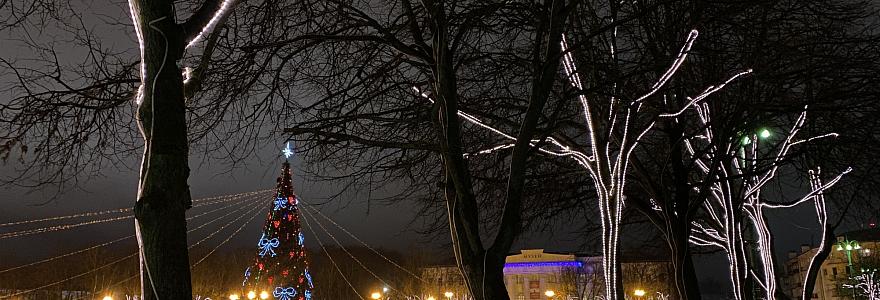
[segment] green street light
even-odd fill
[[[845,238],[837,243],[837,251],[845,251],[847,256],[849,275],[848,273],[848,277],[852,277],[854,273],[854,268],[852,262],[852,256],[851,254],[853,250],[857,250],[861,249],[861,247],[858,242],[859,241],[853,240],[849,240]],[[855,296],[855,288],[853,286],[852,292]]]
[[[766,129],[761,129],[759,133],[760,138],[764,138],[765,139],[770,137],[771,135],[771,131],[765,128]]]

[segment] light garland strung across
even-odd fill
[[[25,264],[0,270],[0,274],[24,268],[41,264],[63,258],[75,255],[99,248],[111,245],[134,237],[134,233],[126,236],[102,243],[64,254]],[[234,206],[235,205],[228,205],[223,207],[204,212],[187,218],[187,221],[189,221],[214,212]],[[190,232],[203,227],[226,216],[226,215],[216,218],[188,232]],[[233,212],[237,212],[239,209]]]
[[[327,230],[323,223],[316,219],[311,213],[304,209],[302,210],[304,219],[307,217],[312,219],[322,230],[325,234],[333,240],[337,245],[341,249],[361,267],[378,280],[383,284],[383,286],[387,287],[393,291],[400,293],[400,292],[379,276],[372,270],[367,267],[362,261],[355,256],[346,248],[342,244],[334,235]]]
[[[234,219],[226,223],[216,230],[200,240],[195,243],[190,245],[188,249],[191,249],[205,241],[209,239],[234,223],[252,212],[257,211],[261,207],[260,203],[254,203],[253,205],[249,206],[249,210],[243,213]],[[191,230],[196,230],[208,224],[203,224],[203,225]],[[226,215],[225,215],[217,219],[220,219],[234,212],[232,212]]]
[[[121,262],[134,257],[140,253],[136,251],[133,253],[87,271],[53,282],[34,288],[17,292],[9,295],[0,296],[0,299],[6,299],[27,294],[53,286],[75,279],[80,278]],[[139,272],[134,275],[115,284],[118,284],[132,279],[139,276]],[[189,245],[189,249],[190,249],[198,244]],[[189,233],[197,229],[192,229],[186,232]],[[212,220],[212,222],[223,217]],[[203,260],[208,257],[206,256],[201,259]],[[212,252],[207,255],[209,255],[214,252]]]
[[[313,212],[329,222],[335,226],[340,230],[369,250],[375,254],[379,256],[399,269],[410,275],[414,278],[424,283],[429,283],[420,276],[405,268],[396,262],[384,255],[380,252],[374,248],[342,226],[324,214],[319,210],[311,205],[303,201],[300,201],[304,204],[303,207],[307,209],[312,209]]]
[[[237,234],[248,224],[252,221],[260,214],[258,209],[250,218],[243,223],[224,240],[217,245],[211,250],[201,258],[192,264],[191,268],[193,268],[205,260],[211,255],[217,251],[220,247],[229,241],[233,237]],[[261,205],[258,205],[257,208],[261,207]],[[240,218],[236,218],[237,221]],[[189,247],[192,248],[193,246]]]
[[[133,208],[130,207],[126,208],[121,208],[92,212],[87,212],[62,216],[49,217],[37,219],[16,221],[4,223],[0,223],[0,227],[14,226],[42,222],[55,221],[74,218],[98,216],[108,214],[129,212],[133,210]],[[218,196],[206,198],[196,199],[191,202],[198,203],[216,199],[237,199],[252,195],[269,191],[270,190],[261,190],[263,191],[258,191],[235,194]],[[226,201],[221,201],[216,203],[224,202]]]
[[[0,234],[0,240],[9,238],[20,237],[43,233],[58,231],[76,228],[84,226],[131,219],[135,216],[132,215],[127,215],[116,217],[85,221],[77,223],[65,224],[15,231]],[[199,203],[193,206],[193,208],[222,203],[236,200],[240,198],[231,198],[227,199],[223,199]],[[60,217],[60,219],[67,219],[68,215],[64,217]],[[129,209],[124,212],[129,212],[132,210]]]
[[[350,281],[341,270],[324,245],[320,238],[311,226],[304,214],[302,219],[305,226],[312,234],[319,246],[320,247],[345,283],[348,285],[355,295],[357,295],[360,300],[366,300],[360,293],[358,289],[354,287]]]

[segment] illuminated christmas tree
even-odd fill
[[[276,195],[270,207],[263,230],[257,245],[257,254],[253,264],[246,269],[243,285],[249,299],[257,297],[264,299],[270,296],[280,300],[312,300],[313,281],[309,272],[309,264],[303,243],[304,239],[299,217],[298,200],[292,189],[291,174],[289,162],[285,161],[282,166],[282,175],[277,179]],[[293,153],[288,142],[287,148],[282,151],[288,159]]]

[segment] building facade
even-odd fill
[[[847,233],[837,237],[837,244],[833,245],[829,256],[822,265],[816,280],[811,299],[822,300],[832,300],[853,299],[854,290],[843,285],[851,282],[850,277],[850,260],[852,264],[852,270],[858,273],[867,268],[877,268],[878,257],[875,253],[880,245],[880,229],[866,229]],[[793,298],[800,298],[803,292],[806,276],[812,259],[818,251],[818,246],[814,247],[807,245],[802,245],[799,251],[789,252],[785,263],[784,284],[786,294]],[[851,244],[852,249],[848,250],[844,247],[846,241],[854,241],[858,243],[858,248]],[[849,259],[846,253],[849,252]]]
[[[570,300],[593,299],[604,294],[604,280],[602,274],[601,256],[579,256],[574,254],[556,253],[548,253],[541,249],[525,249],[518,253],[507,256],[504,271],[504,278],[510,300],[532,300],[539,299]],[[670,280],[671,264],[667,261],[636,259],[624,259],[621,263],[625,291],[629,295],[635,295],[637,290],[645,295],[640,299],[667,299],[673,285]],[[457,267],[452,266],[430,266],[422,269],[422,278],[428,283],[423,286],[423,299],[470,299],[466,285]]]

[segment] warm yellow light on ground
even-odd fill
[[[268,292],[264,291],[262,291],[259,295],[261,300],[262,299],[268,299],[269,297],[269,296]]]
[[[237,294],[232,294],[227,297],[231,300],[239,300],[239,295]]]
[[[454,294],[451,292],[448,291],[444,293],[444,296],[447,298],[452,298]]]
[[[382,293],[377,292],[373,292],[371,295],[371,299],[380,299],[382,295],[380,294]]]
[[[250,299],[255,299],[256,297],[256,293],[253,291],[249,291],[247,294],[247,298]]]
[[[555,296],[555,292],[551,290],[546,290],[544,294],[548,297],[553,297]]]
[[[634,295],[640,297],[644,296],[647,293],[643,290],[641,289],[637,289],[634,291]]]
[[[108,295],[106,296],[105,296],[101,299],[104,300],[113,300],[112,296]]]

